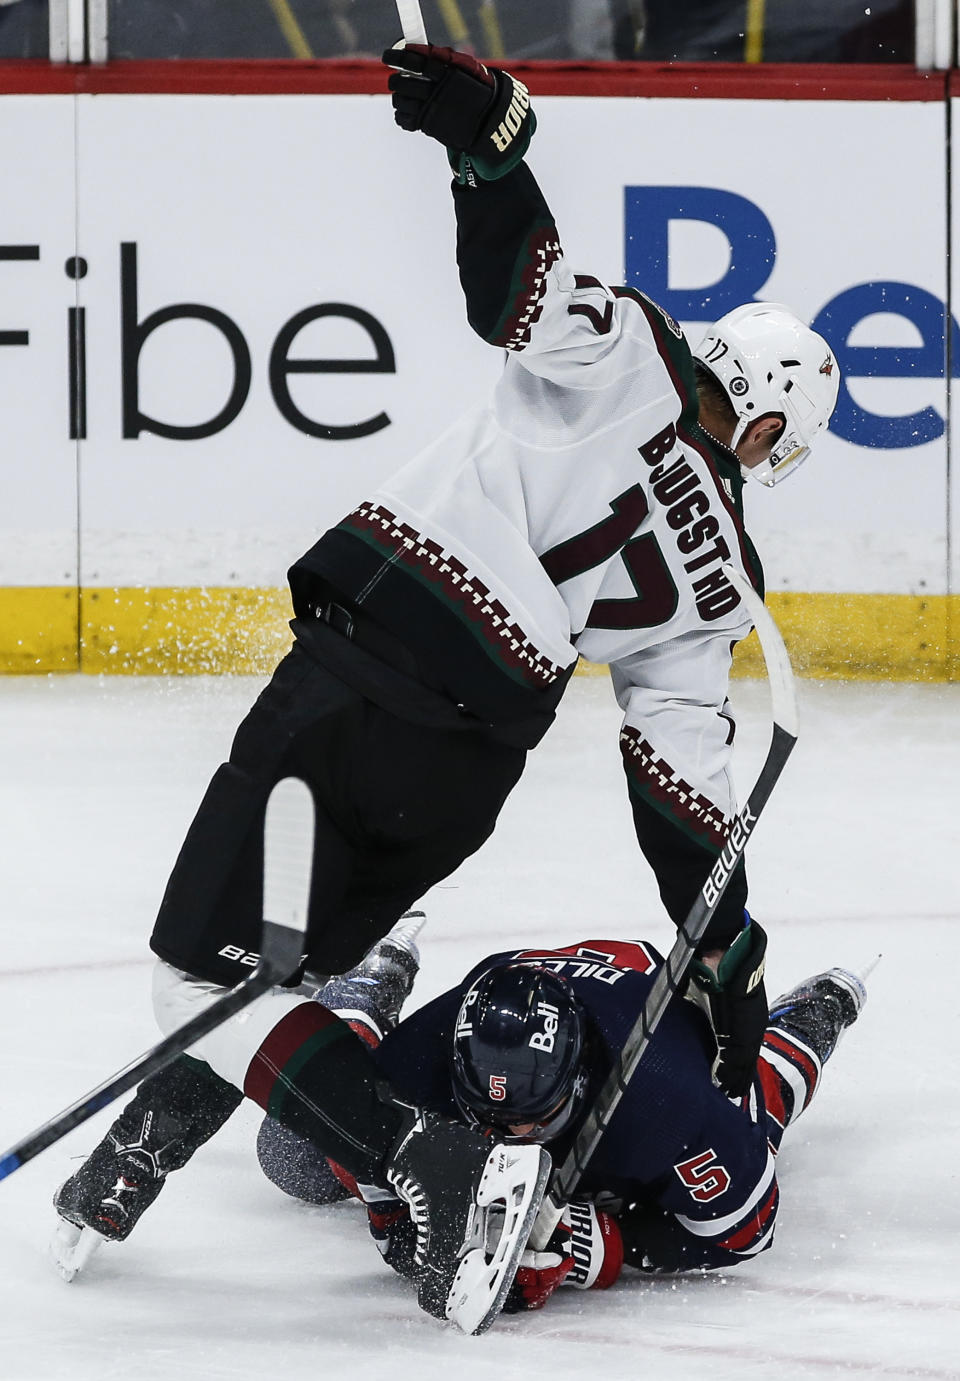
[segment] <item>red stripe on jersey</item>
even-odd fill
[[[359,1189],[356,1179],[345,1169],[332,1159],[328,1158],[328,1164],[331,1170],[339,1182],[356,1198],[362,1201],[363,1197]]]
[[[563,957],[578,958],[616,968],[646,973],[656,967],[660,960],[654,957],[643,942],[616,940],[586,940],[576,944],[549,950],[528,949],[517,952],[513,958],[518,961],[532,961]]]
[[[244,1080],[244,1095],[266,1109],[279,1073],[295,1054],[310,1040],[333,1023],[339,1022],[339,1018],[317,1001],[305,1000],[284,1016],[268,1034],[251,1061]]]
[[[738,1231],[718,1244],[722,1248],[733,1251],[742,1252],[754,1244],[766,1231],[771,1216],[775,1211],[778,1203],[779,1189],[775,1179],[769,1194],[764,1202]]]
[[[807,1086],[807,1093],[803,1103],[805,1108],[812,1097],[818,1083],[819,1073],[817,1066],[812,1057],[785,1033],[781,1031],[768,1030],[764,1037],[764,1044],[786,1057],[799,1071]]]
[[[764,1060],[761,1053],[758,1063],[757,1070],[763,1092],[766,1111],[778,1122],[781,1127],[785,1127],[787,1118],[780,1080],[780,1076],[772,1066]]]
[[[373,1027],[366,1022],[359,1018],[350,1018],[346,1023],[353,1032],[371,1049],[375,1049],[379,1046],[381,1038]]]

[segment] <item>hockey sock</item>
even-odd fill
[[[305,1001],[288,1013],[267,1036],[249,1065],[244,1085],[244,1093],[292,1131],[307,1139],[351,1173],[361,1183],[384,1184],[382,1163],[398,1136],[403,1118],[399,1109],[378,1096],[378,1071],[365,1044],[343,1021],[317,1001]]]
[[[163,1167],[165,1171],[181,1168],[195,1151],[219,1130],[242,1102],[242,1094],[234,1085],[223,1079],[206,1063],[189,1055],[183,1055],[139,1086],[136,1103],[141,1102],[168,1114],[171,1119],[179,1122],[183,1129],[177,1144],[171,1147]]]

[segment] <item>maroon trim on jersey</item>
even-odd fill
[[[510,72],[524,82],[535,96],[622,97],[741,100],[932,102],[960,92],[960,78],[941,72],[921,72],[907,64],[787,64],[506,61]],[[385,94],[388,73],[380,62],[347,59],[297,60],[246,59],[234,60],[169,59],[165,60],[114,60],[102,65],[58,64],[30,59],[0,62],[0,92],[48,94]]]
[[[489,344],[513,351],[522,351],[530,341],[532,329],[542,314],[547,276],[551,268],[564,254],[555,226],[535,226],[528,237],[522,253],[522,266],[514,276],[517,286],[511,285],[510,302],[496,328],[487,339]]]
[[[775,1214],[778,1205],[779,1189],[775,1179],[769,1194],[763,1203],[743,1226],[730,1236],[716,1244],[721,1248],[742,1253],[754,1247],[769,1230],[771,1217]]]
[[[656,801],[678,823],[713,852],[718,853],[726,841],[728,830],[725,816],[712,802],[695,791],[657,752],[636,728],[626,723],[620,732],[620,746],[626,768],[641,794]]]
[[[304,1047],[313,1044],[317,1036],[327,1031],[332,1024],[343,1025],[334,1014],[318,1002],[306,999],[285,1015],[269,1033],[252,1058],[245,1077],[243,1091],[244,1095],[268,1111],[270,1099],[280,1074],[293,1057],[305,1054]]]
[[[464,564],[434,541],[399,519],[383,505],[365,501],[337,526],[372,544],[393,563],[408,570],[430,589],[434,590],[483,642],[493,657],[525,683],[540,689],[555,681],[562,669],[539,651],[509,612],[478,577],[470,574]]]
[[[679,325],[669,318],[655,303],[639,290],[624,286],[613,286],[609,290],[617,300],[632,302],[640,308],[650,329],[657,350],[667,370],[672,384],[685,412],[694,400],[687,383],[680,373],[664,334],[665,330],[670,331],[676,342],[684,344],[689,349]]]
[[[808,1105],[816,1089],[820,1075],[820,1069],[814,1057],[786,1032],[769,1030],[764,1037],[764,1046],[773,1049],[791,1062],[801,1075],[807,1087],[807,1092],[803,1104],[804,1108]],[[797,1116],[800,1110],[796,1109],[793,1115]]]

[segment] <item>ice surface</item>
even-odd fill
[[[770,932],[770,994],[834,963],[857,964],[882,950],[863,1018],[844,1039],[814,1104],[786,1138],[780,1160],[782,1210],[774,1249],[726,1275],[650,1283],[632,1275],[604,1295],[562,1290],[542,1313],[500,1320],[486,1336],[473,1340],[418,1313],[411,1289],[382,1266],[353,1204],[315,1210],[289,1201],[260,1175],[253,1152],[257,1111],[247,1105],[167,1188],[126,1245],[104,1248],[82,1279],[66,1286],[46,1257],[53,1189],[110,1124],[107,1111],[0,1185],[0,1381],[235,1381],[323,1381],[415,1381],[591,1377],[697,1381],[850,1377],[960,1378],[960,1080],[956,1052],[960,904],[957,899],[960,687],[820,685],[800,683],[801,739],[758,829],[750,853],[751,904]],[[0,678],[0,836],[5,844],[0,959],[0,1150],[154,1042],[146,940],[171,862],[200,795],[260,683],[250,678],[170,679]],[[632,834],[616,743],[619,715],[605,680],[577,679],[487,846],[428,898],[422,972],[413,1003],[432,997],[493,949],[619,935],[670,945],[671,932]],[[740,720],[738,781],[744,795],[767,744],[766,687],[743,681],[733,691]]]

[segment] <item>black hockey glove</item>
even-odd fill
[[[384,64],[399,69],[388,79],[397,125],[406,130],[423,132],[447,146],[451,166],[460,183],[471,182],[470,169],[483,181],[494,181],[511,171],[523,158],[537,124],[525,85],[505,72],[488,69],[471,56],[435,45],[411,45],[387,50],[383,55]]]
[[[717,972],[698,959],[691,964],[691,980],[706,997],[719,1049],[719,1061],[716,1072],[717,1085],[729,1096],[740,1097],[747,1092],[756,1073],[756,1065],[769,1015],[763,978],[767,937],[760,925],[748,918],[748,923],[721,959]]]

